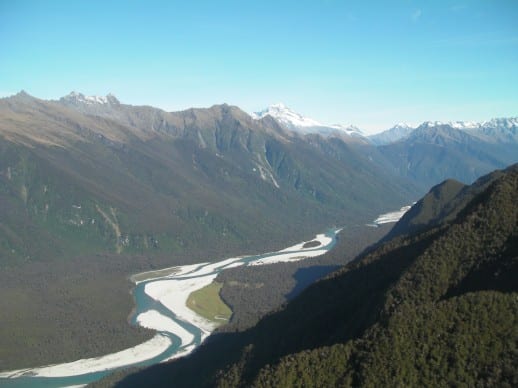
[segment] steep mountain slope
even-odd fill
[[[427,227],[434,223],[444,221],[445,214],[452,214],[451,210],[452,202],[459,194],[467,186],[455,180],[449,179],[438,185],[433,187],[427,194],[407,211],[399,221],[386,236],[387,241],[397,236],[408,233],[417,231]],[[464,193],[462,193],[461,198],[465,198]]]
[[[365,155],[363,150],[336,138],[307,138],[288,133],[271,117],[255,120],[235,106],[221,105],[172,113],[149,107],[135,107],[121,103],[112,96],[92,98],[76,94],[58,101],[45,101],[22,93],[0,101],[0,274],[0,292],[9,296],[0,300],[1,343],[10,345],[0,348],[0,369],[13,369],[96,356],[134,345],[152,333],[140,333],[125,322],[132,306],[126,277],[132,273],[180,264],[220,259],[228,255],[262,252],[275,249],[333,225],[364,223],[378,213],[408,202],[414,195],[414,189]],[[70,337],[69,333],[76,333],[77,341]]]
[[[464,188],[450,181],[428,195],[434,197],[442,193],[446,204],[446,197],[456,197],[463,206],[450,212],[434,211],[443,216],[421,231],[404,234],[368,252],[330,277],[310,287],[284,309],[264,319],[254,328],[243,333],[216,337],[187,359],[153,367],[123,380],[119,386],[138,386],[144,384],[161,386],[233,386],[421,386],[425,385],[514,386],[518,383],[517,365],[518,323],[518,287],[515,281],[518,271],[518,164],[506,170],[483,178],[469,198],[461,198]],[[451,194],[446,189],[453,186]]]
[[[311,229],[336,224],[345,213],[351,220],[363,215],[365,210],[378,207],[377,193],[385,192],[386,205],[403,202],[410,192],[399,193],[398,183],[385,178],[382,169],[370,162],[360,153],[336,140],[327,146],[342,156],[341,160],[331,157],[318,147],[300,138],[291,138],[272,120],[254,120],[237,108],[224,105],[172,114],[148,107],[134,107],[121,104],[112,96],[95,99],[73,94],[57,102],[43,101],[21,94],[0,102],[0,130],[3,136],[2,167],[4,209],[11,238],[3,237],[4,257],[16,256],[35,257],[40,248],[24,242],[22,223],[29,223],[35,230],[33,241],[56,241],[55,253],[71,253],[57,241],[72,238],[75,244],[87,238],[93,250],[112,247],[110,251],[135,253],[183,250],[204,242],[205,246],[249,246],[257,236],[257,245],[273,239],[282,232],[294,236],[301,226],[313,222]]]
[[[398,236],[410,233],[414,233],[424,228],[429,227],[442,222],[453,220],[458,214],[473,198],[481,193],[495,180],[502,176],[502,171],[497,170],[479,179],[471,185],[465,185],[460,182],[451,179],[447,180],[436,186],[410,209],[383,239],[386,241]]]
[[[447,178],[455,179],[465,183],[471,183],[480,176],[498,168],[503,168],[518,161],[518,143],[489,141],[470,131],[456,129],[448,125],[437,125],[433,123],[425,123],[398,142],[378,147],[379,151],[383,154],[400,175],[411,179],[422,188],[435,185]]]

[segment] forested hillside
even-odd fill
[[[161,386],[423,386],[465,385],[470,386],[516,386],[518,382],[517,366],[518,322],[517,284],[515,280],[518,274],[518,164],[506,170],[484,177],[467,190],[461,190],[446,205],[454,201],[459,205],[419,231],[399,232],[399,236],[368,252],[333,275],[309,288],[282,310],[265,318],[255,327],[243,333],[217,336],[187,359],[153,367],[123,380],[119,386],[156,385]]]
[[[238,108],[223,104],[209,108],[170,113],[155,108],[124,105],[111,96],[103,103],[89,103],[79,100],[46,101],[22,93],[0,100],[0,259],[1,325],[0,370],[21,368],[102,355],[136,345],[152,335],[150,331],[137,330],[126,323],[133,306],[127,279],[131,274],[175,265],[218,260],[227,257],[275,250],[336,225],[365,223],[379,213],[408,202],[415,194],[415,188],[387,173],[379,163],[373,163],[362,151],[337,139],[314,138],[310,140],[285,132],[271,117],[256,121]]]

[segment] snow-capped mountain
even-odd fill
[[[83,113],[87,114],[100,116],[104,117],[121,119],[123,114],[120,109],[122,106],[118,99],[112,94],[108,94],[105,96],[96,96],[98,95],[91,96],[85,95],[74,91],[56,101],[65,106],[78,110]]]
[[[437,121],[427,121],[422,123],[419,127],[425,128],[429,128],[442,127],[447,126],[455,129],[464,130],[478,129],[483,124],[478,122],[468,121],[451,121],[447,122]]]
[[[488,121],[479,122],[469,121],[451,121],[447,122],[435,121],[430,121],[424,122],[421,126],[425,125],[429,127],[446,126],[451,127],[455,129],[467,130],[476,129],[499,128],[504,129],[510,129],[518,127],[518,117],[512,117],[510,118],[495,118]]]
[[[518,142],[518,117],[512,117],[510,118],[497,118],[482,122],[466,121],[451,121],[447,122],[437,121],[426,121],[416,127],[403,123],[401,123],[385,131],[368,137],[369,141],[376,146],[390,144],[408,137],[418,128],[422,134],[427,130],[431,130],[439,128],[459,130],[482,139],[487,142],[498,142],[502,143],[513,142]]]
[[[257,120],[264,118],[266,116],[272,116],[283,127],[288,130],[304,134],[317,133],[322,135],[343,134],[364,139],[364,136],[359,128],[352,125],[346,126],[338,124],[330,125],[324,124],[316,120],[304,116],[292,110],[282,103],[278,103],[269,106],[269,107],[259,112],[255,112],[250,115]]]
[[[119,100],[115,96],[111,94],[104,96],[89,96],[73,91],[71,93],[61,98],[60,101],[66,104],[81,105],[81,104],[86,105],[116,105],[120,104]]]
[[[501,128],[514,129],[518,128],[518,117],[512,117],[510,118],[495,118],[491,120],[487,121],[483,123],[483,126],[487,128]]]
[[[496,118],[483,123],[482,124],[478,131],[485,135],[487,137],[497,142],[505,142],[503,143],[513,142],[518,143],[518,117],[513,117],[511,118]]]
[[[255,119],[260,119],[268,115],[274,118],[282,125],[287,128],[294,130],[301,128],[318,127],[323,125],[319,122],[310,118],[305,117],[300,114],[293,111],[286,106],[282,103],[276,103],[278,104],[273,104],[261,111],[252,113],[252,117]]]
[[[337,124],[333,124],[335,125],[331,125],[328,127],[337,130],[341,132],[344,132],[349,135],[352,136],[364,137],[363,133],[361,129],[354,125],[346,125],[348,126]]]
[[[389,144],[395,142],[408,136],[412,132],[417,128],[406,123],[398,123],[393,127],[387,130],[377,134],[371,135],[367,138],[376,146]]]
[[[479,122],[467,121],[442,122],[438,121],[431,122],[429,121],[424,123],[419,126],[420,129],[433,128],[450,128],[457,129],[479,138],[487,142],[494,143],[496,142],[501,143],[518,142],[518,117],[513,117],[509,118],[495,118],[488,121]]]

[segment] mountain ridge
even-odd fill
[[[375,204],[376,191],[387,186],[395,195],[397,185],[384,178],[380,167],[371,164],[362,153],[345,147],[342,143],[316,139],[311,143],[288,135],[271,119],[254,120],[237,108],[223,105],[205,109],[192,109],[173,115],[151,108],[140,109],[122,105],[116,107],[116,114],[122,109],[123,121],[119,121],[109,112],[104,116],[84,113],[56,102],[49,102],[23,94],[0,101],[0,134],[3,138],[2,178],[10,201],[16,201],[22,209],[29,205],[33,217],[47,217],[56,212],[61,224],[68,223],[71,205],[86,201],[82,192],[97,198],[90,205],[89,219],[96,219],[96,205],[109,206],[141,215],[142,222],[159,208],[158,217],[168,224],[167,213],[177,220],[184,211],[179,209],[181,201],[191,202],[198,197],[196,213],[204,214],[208,203],[225,220],[224,213],[236,215],[238,202],[247,208],[246,199],[266,203],[272,200],[280,206],[287,201],[307,211],[320,212],[333,202],[342,213],[347,202],[363,201],[362,187],[380,186],[368,194]],[[51,206],[40,193],[49,193],[49,187],[59,188],[60,203],[66,206]],[[137,228],[128,223],[126,228],[135,233]],[[341,192],[351,192],[351,197],[341,197]],[[226,201],[215,200],[222,192]],[[35,175],[38,170],[39,182],[35,187]],[[329,213],[334,223],[339,219]],[[171,230],[178,230],[178,226],[171,225]],[[141,203],[148,203],[149,211]],[[111,236],[115,246],[116,236]],[[82,213],[88,208],[83,204]]]
[[[342,136],[345,140],[349,137],[357,141],[366,141],[362,132],[358,127],[351,125],[342,125],[338,124],[330,125],[324,124],[316,120],[304,116],[292,110],[282,103],[277,103],[269,106],[265,109],[261,111],[252,113],[251,117],[257,120],[270,116],[276,120],[286,129],[303,135],[312,134],[319,134],[325,136]]]
[[[373,135],[368,136],[372,143],[378,146],[386,145],[405,140],[409,137],[416,131],[420,130],[422,132],[427,129],[446,128],[462,131],[469,134],[490,142],[514,143],[518,142],[518,117],[508,117],[506,118],[495,118],[481,122],[463,121],[452,121],[448,122],[434,121],[426,121],[417,126],[401,123],[389,129]]]
[[[389,129],[373,135],[365,135],[356,125],[325,124],[295,112],[282,103],[273,104],[261,111],[248,114],[236,106],[229,105],[225,103],[213,105],[207,108],[190,108],[180,111],[170,112],[147,105],[129,105],[121,103],[113,94],[109,93],[105,96],[90,96],[73,91],[57,100],[39,100],[41,101],[56,102],[62,105],[75,108],[85,113],[113,118],[113,108],[120,107],[123,111],[129,108],[140,110],[141,115],[151,115],[160,116],[156,119],[169,122],[160,115],[185,116],[190,112],[202,112],[206,110],[210,111],[219,107],[232,107],[229,109],[238,109],[244,114],[259,122],[266,117],[272,117],[284,131],[292,131],[302,134],[317,133],[325,136],[336,135],[350,136],[359,141],[368,141],[377,146],[387,145],[404,139],[417,129],[434,128],[450,128],[463,131],[491,142],[518,142],[518,117],[508,117],[494,118],[480,122],[470,121],[426,121],[416,126],[405,123],[399,123]],[[131,126],[141,124],[136,116],[126,117],[116,114],[116,118]],[[15,95],[0,100],[6,100],[14,97],[27,99],[34,98],[23,90]],[[177,120],[173,120],[174,125],[181,125]]]

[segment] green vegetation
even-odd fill
[[[82,358],[95,357],[122,350],[141,343],[152,337],[155,332],[130,325],[128,319],[134,305],[130,292],[132,285],[122,274],[137,266],[142,269],[149,268],[149,260],[142,258],[134,261],[130,267],[125,258],[117,255],[105,255],[72,259],[63,262],[49,263],[30,263],[22,267],[11,268],[0,273],[0,308],[2,325],[0,347],[0,370],[9,370],[24,367],[35,367],[49,364],[51,359],[56,363],[68,362]]]
[[[397,237],[365,252],[360,257],[332,275],[308,288],[283,309],[262,319],[256,326],[244,332],[217,336],[189,358],[166,365],[161,365],[127,378],[121,382],[121,386],[138,386],[146,383],[155,386],[167,386],[174,381],[175,386],[263,387],[280,386],[491,386],[513,387],[518,385],[518,215],[518,164],[503,172],[486,177],[474,185],[471,193],[461,190],[455,199],[459,205],[424,229]]]
[[[210,248],[224,256],[232,252],[253,253],[268,247],[277,247],[335,223],[363,221],[392,205],[398,206],[414,193],[395,177],[387,177],[380,165],[373,164],[361,151],[351,149],[342,142],[314,139],[311,144],[298,138],[287,142],[265,122],[254,121],[237,108],[225,105],[173,114],[151,108],[120,106],[100,117],[92,116],[74,108],[39,100],[25,94],[2,100],[0,105],[0,214],[4,233],[0,234],[0,266],[27,260],[50,260],[91,253],[143,254],[152,256],[191,253],[189,262],[199,261],[199,253],[211,253]],[[384,191],[384,203],[380,204],[376,193]],[[271,179],[262,177],[258,170],[264,171]]]
[[[296,262],[279,263],[261,266],[231,268],[220,273],[216,280],[224,284],[220,294],[225,303],[231,307],[233,314],[229,324],[219,328],[218,331],[223,332],[241,331],[252,327],[265,315],[279,308],[311,284],[351,261],[368,246],[378,241],[389,229],[389,225],[384,225],[378,228],[373,228],[364,226],[347,228],[342,231],[338,236],[336,247],[325,255]]]
[[[147,107],[118,106],[107,112],[89,112],[21,94],[0,101],[0,289],[10,296],[2,299],[0,321],[0,339],[0,369],[20,368],[100,355],[132,345],[151,334],[136,335],[133,328],[122,328],[132,307],[127,277],[139,272],[278,249],[299,241],[334,224],[363,222],[386,209],[406,202],[415,193],[396,177],[388,177],[380,164],[372,163],[362,150],[351,149],[341,141],[290,139],[271,121],[255,121],[237,108],[224,105],[175,113],[169,113]],[[381,204],[376,193],[384,191],[384,200]]]
[[[222,287],[222,284],[217,282],[213,282],[207,286],[193,292],[189,296],[186,302],[187,307],[194,311],[198,314],[207,319],[216,323],[221,324],[227,322],[230,318],[232,314],[232,310],[224,303],[220,297],[220,291]]]

